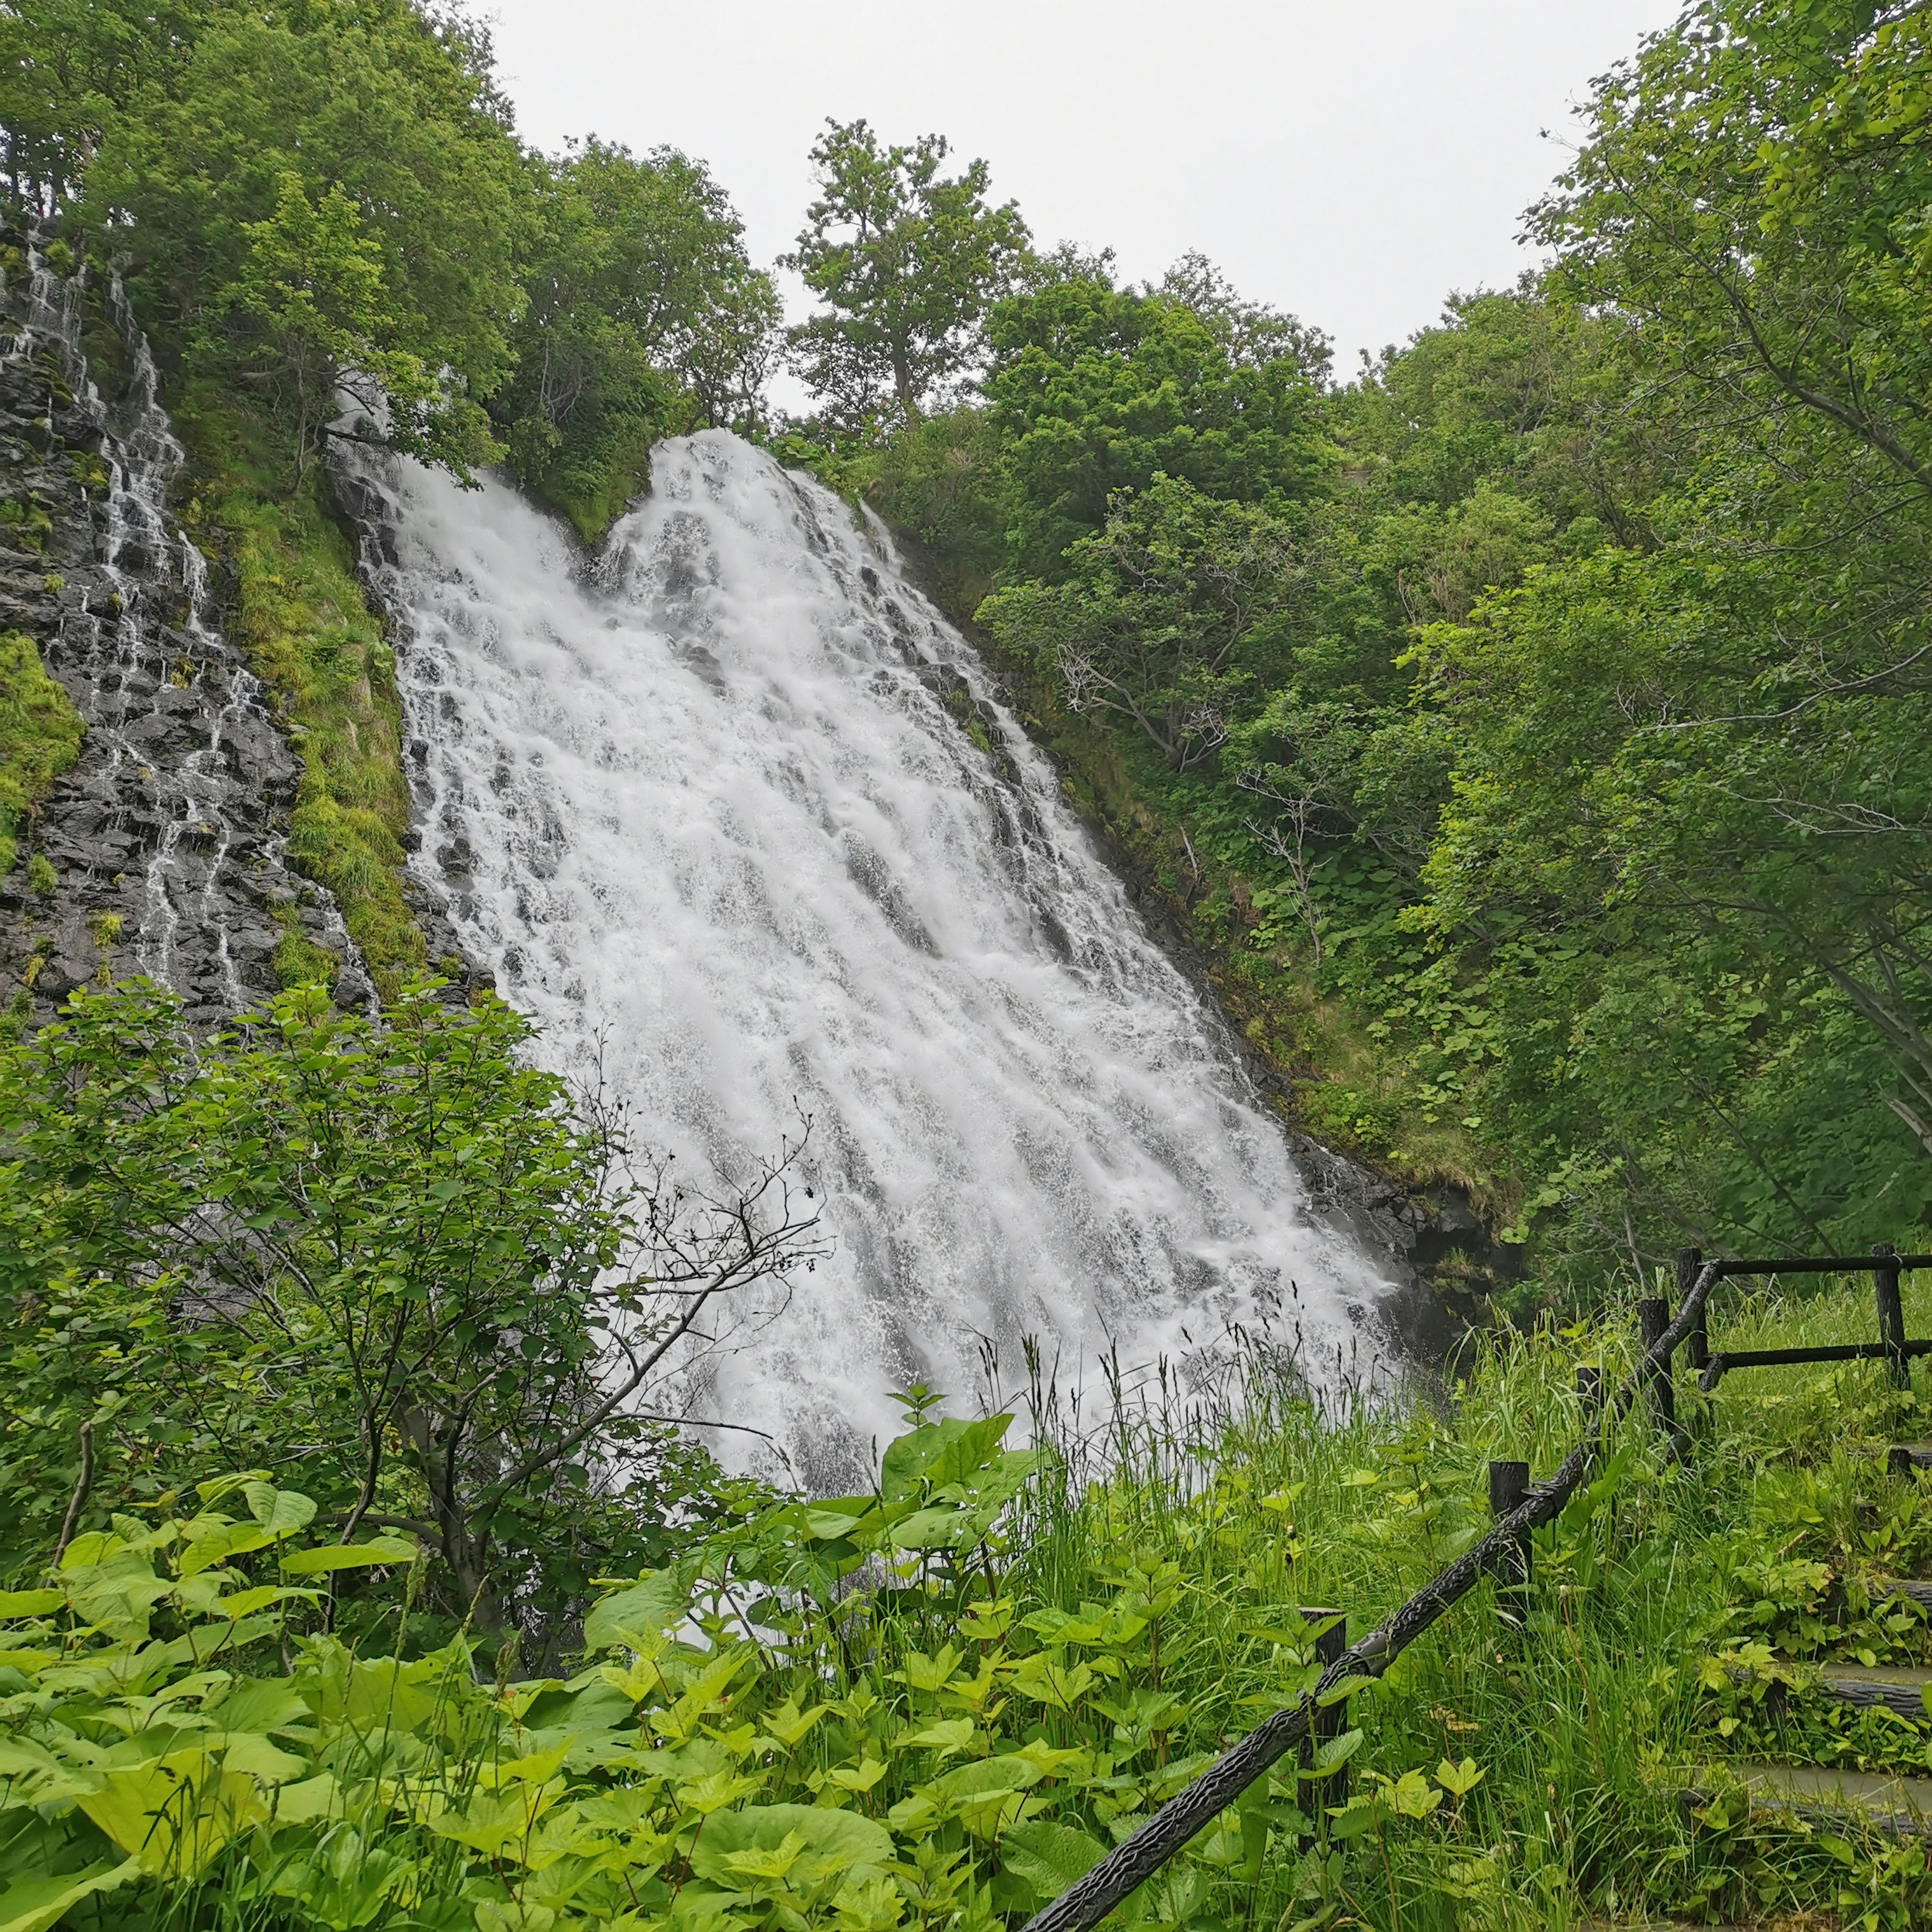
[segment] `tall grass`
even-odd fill
[[[298,1643],[283,1665],[314,1715],[276,1740],[336,1780],[308,1822],[261,1821],[190,1870],[178,1860],[74,1910],[70,1924],[256,1932],[297,1926],[783,1932],[986,1932],[1020,1922],[1232,1742],[1307,1683],[1318,1612],[1338,1609],[1359,1635],[1484,1530],[1487,1461],[1520,1457],[1546,1474],[1588,1425],[1574,1390],[1580,1364],[1624,1378],[1636,1356],[1633,1299],[1591,1324],[1475,1336],[1457,1372],[1398,1388],[1304,1376],[1293,1354],[1255,1343],[1206,1376],[1114,1370],[1096,1402],[1029,1382],[1037,1430],[1053,1446],[1024,1498],[987,1543],[841,1558],[840,1510],[775,1502],[691,1559],[692,1618],[680,1634],[600,1611],[586,1634],[617,1657],[562,1685],[509,1684],[514,1654],[466,1645],[417,1664],[406,1723],[386,1702],[395,1666]],[[1508,1604],[1485,1582],[1351,1702],[1347,1793],[1282,1767],[1118,1916],[1174,1932],[1364,1927],[1394,1932],[1684,1922],[1903,1928],[1932,1922],[1924,1857],[1852,1816],[1828,1826],[1748,1802],[1742,1774],[1754,1757],[1924,1770],[1932,1727],[1832,1706],[1816,1691],[1816,1666],[1854,1657],[1928,1660],[1924,1617],[1883,1601],[1878,1578],[1932,1571],[1932,1489],[1885,1474],[1884,1447],[1916,1429],[1924,1384],[1894,1390],[1876,1364],[1736,1373],[1706,1401],[1678,1382],[1686,1448],[1672,1456],[1640,1408],[1608,1433],[1592,1503],[1538,1534],[1528,1597]],[[1867,1284],[1728,1294],[1713,1322],[1716,1344],[1786,1346],[1872,1335]],[[128,1744],[197,1708],[219,1738],[229,1689],[197,1682],[124,1705]],[[15,1849],[68,1829],[44,1787],[9,1782],[0,1821]],[[1,1705],[8,1730],[31,1741],[61,1703],[45,1690]],[[1932,1326],[1932,1280],[1907,1284],[1908,1321]],[[382,1691],[373,1705],[326,1688],[352,1680]]]

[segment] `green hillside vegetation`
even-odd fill
[[[28,0],[0,12],[0,115],[20,207],[51,208],[64,246],[124,275],[194,459],[176,507],[226,568],[238,632],[307,766],[292,849],[337,894],[386,998],[380,1020],[339,1010],[292,935],[289,986],[213,1039],[152,986],[88,986],[33,1037],[0,1037],[0,1932],[993,1932],[1059,1894],[1228,1743],[1313,1682],[1325,1623],[1359,1636],[1488,1524],[1486,1463],[1520,1457],[1546,1475],[1589,1425],[1579,1367],[1613,1383],[1672,1250],[1859,1252],[1917,1245],[1932,1202],[1932,987],[1926,938],[1932,11],[1704,0],[1598,85],[1570,172],[1532,216],[1552,266],[1508,290],[1455,297],[1441,326],[1339,382],[1318,331],[1253,303],[1197,256],[1128,286],[1110,256],[1040,246],[988,169],[829,123],[790,265],[818,302],[788,349],[824,401],[812,421],[764,420],[773,285],[701,164],[670,151],[520,143],[492,75],[487,36],[406,0]],[[1112,1384],[1077,1425],[1062,1391],[968,1418],[922,1386],[860,1494],[812,1498],[730,1477],[678,1421],[685,1361],[724,1348],[766,1292],[809,1293],[826,1239],[801,1143],[709,1196],[652,1160],[649,1127],[532,1064],[530,1031],[487,995],[452,1004],[431,978],[400,890],[406,826],[392,666],[327,488],[332,436],[356,434],[471,479],[502,461],[587,540],[645,480],[654,437],[705,423],[762,434],[915,538],[948,602],[975,616],[1070,794],[1116,832],[1212,957],[1224,998],[1324,1135],[1418,1180],[1462,1180],[1523,1256],[1522,1321],[1468,1339],[1442,1376],[1358,1387],[1299,1328]],[[1751,1767],[1932,1772],[1932,1712],[1853,1707],[1827,1692],[1834,1670],[1931,1666],[1932,1489],[1887,1445],[1923,1433],[1924,1368],[1895,1387],[1878,1364],[1732,1375],[1708,1398],[1679,1384],[1674,1448],[1638,1404],[1535,1541],[1527,1594],[1483,1583],[1385,1672],[1316,1761],[1286,1763],[1204,1831],[1114,1926],[1392,1932],[1725,1924],[1904,1932],[1932,1918],[1923,1846],[1852,1812],[1826,1824],[1750,1798]],[[78,742],[29,640],[0,639],[0,812],[7,836]],[[1714,1308],[1721,1346],[1870,1338],[1869,1280],[1726,1290]],[[1932,1334],[1932,1279],[1908,1278],[1912,1332]]]
[[[1442,322],[1336,386],[1318,333],[1240,298],[1198,257],[1143,289],[1075,250],[988,265],[966,305],[983,316],[979,375],[903,399],[878,356],[859,428],[849,398],[787,446],[915,538],[952,608],[976,618],[1081,800],[1122,840],[1212,955],[1230,1008],[1296,1082],[1304,1121],[1409,1178],[1460,1180],[1525,1256],[1535,1297],[1592,1298],[1606,1267],[1655,1261],[1682,1238],[1761,1251],[1910,1239],[1932,1202],[1932,985],[1927,972],[1925,596],[1932,514],[1920,388],[1927,309],[1925,14],[1828,4],[1698,4],[1599,86],[1574,164],[1530,218],[1556,265],[1514,290],[1456,296]]]
[[[322,478],[312,470],[293,490],[281,489],[260,420],[207,382],[196,382],[178,398],[173,418],[195,458],[194,495],[180,508],[196,539],[214,545],[233,574],[232,632],[270,692],[304,768],[289,828],[289,855],[299,871],[328,887],[380,991],[390,996],[425,964],[423,940],[404,896],[403,867],[410,800],[400,758],[400,718],[391,649],[356,578],[352,547],[323,501]],[[277,959],[286,983],[295,984],[332,970],[292,927]]]
[[[1028,1451],[1007,1446],[1012,1412],[958,1420],[922,1388],[864,1493],[814,1502],[718,1476],[668,1432],[636,1421],[575,1434],[596,1384],[576,1291],[660,1218],[596,1187],[603,1144],[548,1077],[508,1066],[521,1030],[500,1007],[459,1014],[412,994],[380,1036],[310,994],[286,996],[269,1027],[199,1058],[152,994],[80,994],[71,1019],[0,1054],[0,1279],[12,1345],[4,1455],[9,1592],[0,1613],[0,1924],[81,1928],[998,1928],[1049,1900],[1240,1733],[1303,1694],[1331,1609],[1359,1636],[1483,1530],[1488,1457],[1551,1469],[1588,1423],[1573,1390],[1579,1365],[1621,1380],[1636,1355],[1624,1288],[1594,1324],[1488,1338],[1433,1400],[1310,1395],[1294,1337],[1255,1336],[1216,1384],[1122,1388],[1082,1435],[1049,1402]],[[1529,1595],[1508,1604],[1486,1582],[1351,1702],[1319,1761],[1284,1763],[1138,1896],[1121,1922],[1165,1928],[1522,1928],[1678,1920],[1909,1928],[1932,1908],[1924,1856],[1857,1822],[1827,1832],[1744,1798],[1754,1760],[1916,1772],[1932,1768],[1932,1720],[1846,1708],[1817,1688],[1833,1665],[1932,1662],[1924,1610],[1885,1586],[1932,1570],[1932,1489],[1886,1474],[1883,1450],[1924,1400],[1862,1366],[1733,1374],[1708,1402],[1679,1387],[1687,1451],[1673,1460],[1641,1406],[1608,1435],[1592,1484],[1536,1541]],[[1832,1342],[1869,1334],[1867,1284],[1728,1298],[1713,1320],[1720,1346]],[[644,1288],[590,1306],[638,1342],[662,1317]],[[217,1189],[251,1242],[179,1214]],[[436,1300],[412,1292],[468,1255],[467,1282]],[[1932,1282],[1910,1278],[1908,1324],[1932,1326]]]

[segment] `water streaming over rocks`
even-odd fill
[[[72,988],[100,975],[144,973],[180,994],[192,1023],[206,1028],[257,1001],[278,985],[273,956],[290,928],[344,959],[337,997],[349,1003],[370,992],[328,895],[290,872],[282,837],[301,770],[240,654],[209,622],[206,560],[169,508],[169,492],[186,458],[160,403],[156,366],[118,286],[54,274],[28,236],[14,237],[26,266],[0,292],[8,332],[0,356],[0,494],[10,514],[0,525],[0,624],[28,631],[88,725],[79,761],[43,800],[34,848],[53,865],[59,882],[49,895],[32,890],[24,863],[0,884],[0,967],[28,986],[36,1018],[47,1018]],[[83,351],[83,328],[92,321],[92,340],[116,364],[98,380]]]
[[[772,1432],[808,1480],[844,1480],[892,1421],[884,1391],[919,1378],[967,1397],[989,1348],[1011,1383],[1028,1335],[1064,1377],[1086,1375],[1112,1345],[1124,1365],[1188,1358],[1239,1322],[1271,1315],[1330,1360],[1387,1285],[1360,1244],[1313,1212],[1279,1123],[1256,1098],[1224,1024],[1154,944],[970,647],[903,580],[879,537],[860,532],[838,500],[738,440],[712,432],[659,448],[652,496],[622,520],[590,565],[539,512],[494,481],[472,493],[413,465],[362,460],[341,488],[368,532],[365,560],[394,622],[424,878],[445,892],[464,947],[544,1029],[541,1053],[561,1070],[602,1075],[692,1177],[738,1174],[808,1114],[806,1173],[820,1191],[837,1249],[778,1319],[698,1394],[708,1414]]]

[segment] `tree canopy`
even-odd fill
[[[977,327],[991,304],[1012,285],[1029,256],[1030,236],[1013,202],[989,206],[988,164],[975,159],[953,176],[940,172],[950,151],[943,136],[925,136],[908,146],[886,146],[862,119],[845,125],[831,121],[811,152],[820,189],[793,254],[784,259],[826,308],[791,332],[792,352],[800,372],[848,428],[891,418],[908,425],[949,396],[953,385],[975,368],[982,352]]]

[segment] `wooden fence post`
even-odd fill
[[[1885,1244],[1876,1244],[1873,1251],[1876,1263],[1873,1271],[1880,1338],[1886,1349],[1889,1378],[1894,1388],[1910,1388],[1909,1360],[1904,1352],[1906,1335],[1896,1250]]]
[[[1670,1304],[1664,1298],[1646,1298],[1639,1300],[1637,1310],[1641,1349],[1646,1354],[1660,1340],[1670,1325]],[[1674,1390],[1671,1365],[1667,1360],[1652,1372],[1648,1381],[1652,1406],[1660,1426],[1674,1437],[1676,1432]]]
[[[1301,1804],[1302,1792],[1297,1791],[1298,1806],[1320,1827],[1325,1810],[1346,1804],[1349,1780],[1346,1763],[1324,1778],[1305,1780],[1306,1803]],[[1304,1606],[1298,1612],[1304,1620],[1312,1624],[1334,1618],[1334,1626],[1315,1640],[1315,1660],[1324,1670],[1342,1654],[1346,1647],[1346,1616],[1342,1612],[1330,1608]],[[1298,1763],[1304,1769],[1312,1766],[1315,1753],[1322,1744],[1341,1735],[1346,1726],[1347,1705],[1345,1700],[1314,1712],[1309,1736],[1303,1740],[1298,1753]]]
[[[1496,1564],[1497,1611],[1500,1620],[1519,1630],[1527,1624],[1532,1558],[1531,1546],[1526,1535],[1504,1552]],[[1530,1485],[1530,1465],[1524,1461],[1491,1460],[1488,1465],[1489,1495],[1492,1515],[1499,1520],[1515,1510],[1526,1498]]]
[[[1700,1306],[1688,1340],[1689,1364],[1693,1372],[1700,1376],[1709,1364],[1708,1303]],[[1678,1250],[1675,1259],[1676,1286],[1680,1303],[1690,1294],[1702,1263],[1702,1251],[1694,1247]]]

